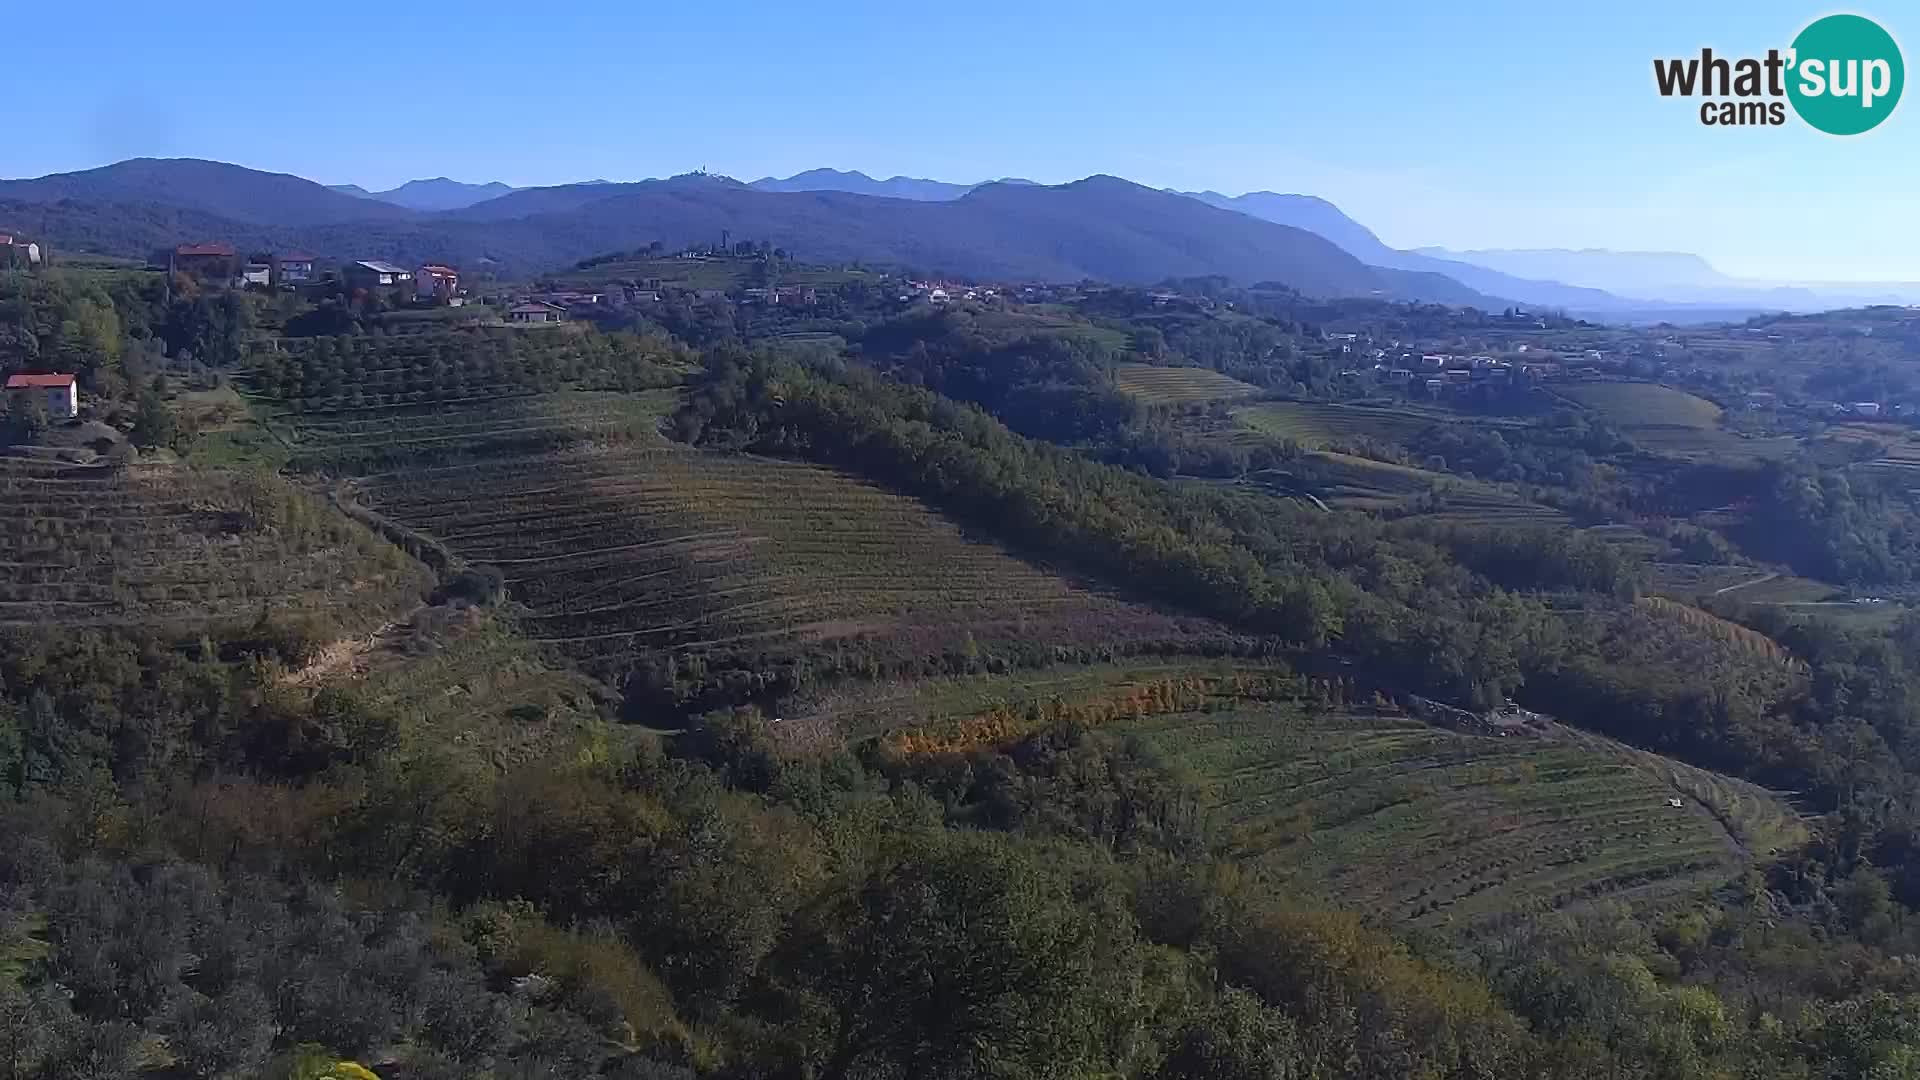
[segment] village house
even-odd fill
[[[10,399],[38,397],[49,416],[55,419],[71,419],[77,415],[78,403],[75,377],[71,374],[16,374],[8,377],[5,387]]]
[[[39,244],[11,234],[0,233],[0,270],[32,270],[37,268],[43,263],[43,253]]]
[[[304,252],[276,253],[272,258],[273,272],[273,284],[280,286],[294,286],[310,282],[314,277],[316,257]]]
[[[444,304],[452,304],[458,294],[458,273],[454,268],[441,264],[424,264],[414,274],[416,297]]]
[[[567,290],[535,294],[531,299],[551,304],[569,310],[577,308],[599,306],[606,300],[605,294],[599,291],[585,290]]]
[[[212,280],[227,280],[233,278],[240,269],[236,251],[231,245],[216,243],[182,244],[170,249],[165,249],[155,255],[153,261],[156,266],[171,273],[180,273]]]
[[[409,291],[413,283],[413,273],[392,263],[376,260],[364,260],[351,263],[345,267],[343,276],[349,292],[364,290],[370,292],[383,289],[390,290]]]
[[[507,311],[507,322],[518,324],[534,324],[564,322],[568,315],[565,309],[557,305],[538,300],[526,300],[510,306]]]
[[[272,274],[272,265],[268,256],[250,258],[238,276],[242,285],[252,285],[264,288],[271,286]]]

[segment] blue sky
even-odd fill
[[[131,156],[199,156],[374,188],[431,175],[526,184],[658,176],[702,168],[746,179],[825,166],[964,181],[1015,174],[1054,183],[1106,171],[1160,187],[1301,191],[1329,198],[1395,246],[1504,247],[1554,246],[1697,251],[1728,272],[1780,280],[1920,279],[1920,219],[1908,196],[1920,167],[1920,101],[1908,102],[1871,134],[1839,140],[1802,127],[1714,129],[1699,125],[1696,105],[1655,95],[1650,67],[1655,56],[1764,54],[1830,8],[1779,2],[1554,4],[1286,3],[634,4],[567,3],[185,5],[9,4],[10,73],[11,101],[0,175],[25,176],[90,167]],[[1920,11],[1862,7],[1903,41],[1920,41]]]

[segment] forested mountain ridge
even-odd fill
[[[67,201],[83,204],[152,204],[197,212],[253,226],[286,228],[355,221],[400,221],[415,216],[409,209],[343,194],[297,176],[263,172],[221,162],[193,159],[141,158],[93,169],[29,179],[0,180],[0,199],[40,204]],[[61,234],[46,236],[55,243],[69,243]],[[222,237],[182,238],[179,242]]]
[[[633,184],[591,184],[521,190],[441,214],[424,214],[301,181],[210,162],[142,160],[82,173],[0,183],[0,197],[26,204],[8,212],[8,224],[74,250],[140,256],[163,244],[217,239],[249,248],[293,246],[343,259],[374,257],[413,263],[436,261],[522,273],[558,267],[607,249],[660,242],[673,249],[716,240],[722,232],[759,239],[824,262],[864,261],[988,279],[1074,281],[1085,278],[1138,283],[1215,273],[1241,282],[1280,281],[1311,295],[1377,296],[1451,303],[1498,303],[1442,278],[1378,273],[1318,235],[1222,211],[1111,177],[1095,177],[1055,188],[1019,183],[989,183],[949,201],[920,201],[818,191],[763,191],[724,178],[695,175]]]

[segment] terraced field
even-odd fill
[[[1719,426],[1722,410],[1716,403],[1689,393],[1653,383],[1614,382],[1594,382],[1567,385],[1559,388],[1560,393],[1596,413],[1616,427],[1656,426],[1660,427],[1713,428]]]
[[[443,543],[460,559],[502,569],[512,597],[528,606],[527,633],[579,656],[745,644],[774,646],[865,638],[902,654],[927,655],[996,641],[1073,643],[1172,639],[1217,629],[1211,623],[1168,616],[1087,589],[1021,561],[993,544],[972,540],[921,504],[824,468],[778,460],[695,451],[673,445],[587,447],[376,475],[355,484],[355,498],[380,514]]]
[[[466,400],[318,410],[294,414],[278,414],[266,422],[271,433],[289,449],[294,466],[307,469],[376,466],[400,460],[454,456],[469,457],[540,449],[588,440],[652,439],[660,417],[673,409],[678,391],[662,389],[636,393],[585,391],[476,397]]]
[[[1138,688],[1170,682],[1202,684],[1238,676],[1283,677],[1289,673],[1283,665],[1241,660],[1170,657],[1113,663],[1061,665],[997,675],[958,676],[818,689],[782,704],[783,720],[777,731],[784,741],[799,748],[832,745],[909,728],[937,726],[1001,710],[1021,712],[1056,702],[1081,703],[1094,699],[1124,696]]]
[[[1490,485],[1466,478],[1329,451],[1312,454],[1311,459],[1327,480],[1316,489],[1325,502],[1334,508],[1391,511],[1408,511],[1418,506],[1424,519],[1463,524],[1566,524],[1568,517],[1554,508],[1530,502]]]
[[[1799,835],[1793,811],[1758,788],[1563,729],[1548,737],[1462,735],[1389,714],[1306,714],[1293,705],[1248,705],[1230,711],[1153,716],[1115,726],[1211,781],[1216,812],[1232,830],[1234,854],[1337,901],[1397,922],[1465,930],[1505,915],[1546,911],[1606,898],[1641,900],[1705,890],[1737,874],[1754,857]]]
[[[1648,587],[1654,593],[1684,599],[1738,590],[1743,586],[1770,579],[1774,576],[1752,567],[1735,565],[1721,566],[1688,563],[1654,562],[1648,565]]]
[[[1235,420],[1264,435],[1293,440],[1309,449],[1374,440],[1409,447],[1420,432],[1445,418],[1408,410],[1375,407],[1305,402],[1270,402],[1245,407],[1234,411]]]
[[[271,476],[169,466],[138,467],[116,474],[105,469],[64,467],[17,458],[0,458],[0,624],[58,623],[64,625],[192,624],[258,619],[262,614],[331,614],[349,623],[366,620],[426,587],[425,569],[323,503]]]
[[[1673,388],[1651,383],[1597,382],[1559,386],[1556,393],[1590,410],[1621,431],[1641,449],[1685,459],[1771,460],[1789,457],[1799,450],[1798,440],[1788,437],[1747,437],[1720,427],[1722,409],[1712,401]]]
[[[1836,445],[1850,449],[1852,444],[1867,443],[1879,448],[1879,456],[1860,464],[1858,468],[1882,474],[1896,481],[1920,485],[1920,438],[1911,429],[1895,425],[1849,424],[1827,430],[1826,437],[1834,441]]]
[[[1117,365],[1115,379],[1119,389],[1149,403],[1178,405],[1243,397],[1258,393],[1258,388],[1208,368],[1163,366],[1131,363]]]

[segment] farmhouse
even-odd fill
[[[74,376],[70,374],[16,374],[8,377],[5,387],[10,399],[39,397],[49,416],[58,419],[71,419],[77,415],[77,390]]]
[[[388,262],[373,260],[352,262],[345,268],[344,277],[349,290],[403,289],[411,285],[413,278],[412,272]]]
[[[274,284],[286,286],[306,283],[313,278],[316,259],[313,255],[303,252],[276,253],[272,258]]]
[[[38,244],[12,234],[0,233],[0,269],[15,270],[31,270],[40,266],[43,260],[42,249]]]
[[[230,245],[218,243],[182,244],[170,249],[164,249],[155,255],[153,261],[157,266],[171,273],[181,273],[211,279],[230,279],[238,269],[236,250]]]
[[[451,303],[458,294],[458,273],[454,268],[440,264],[427,264],[420,267],[415,275],[416,295],[421,298],[443,303]]]
[[[552,323],[566,321],[567,311],[557,305],[537,300],[528,300],[512,305],[507,312],[507,322],[521,324]]]

